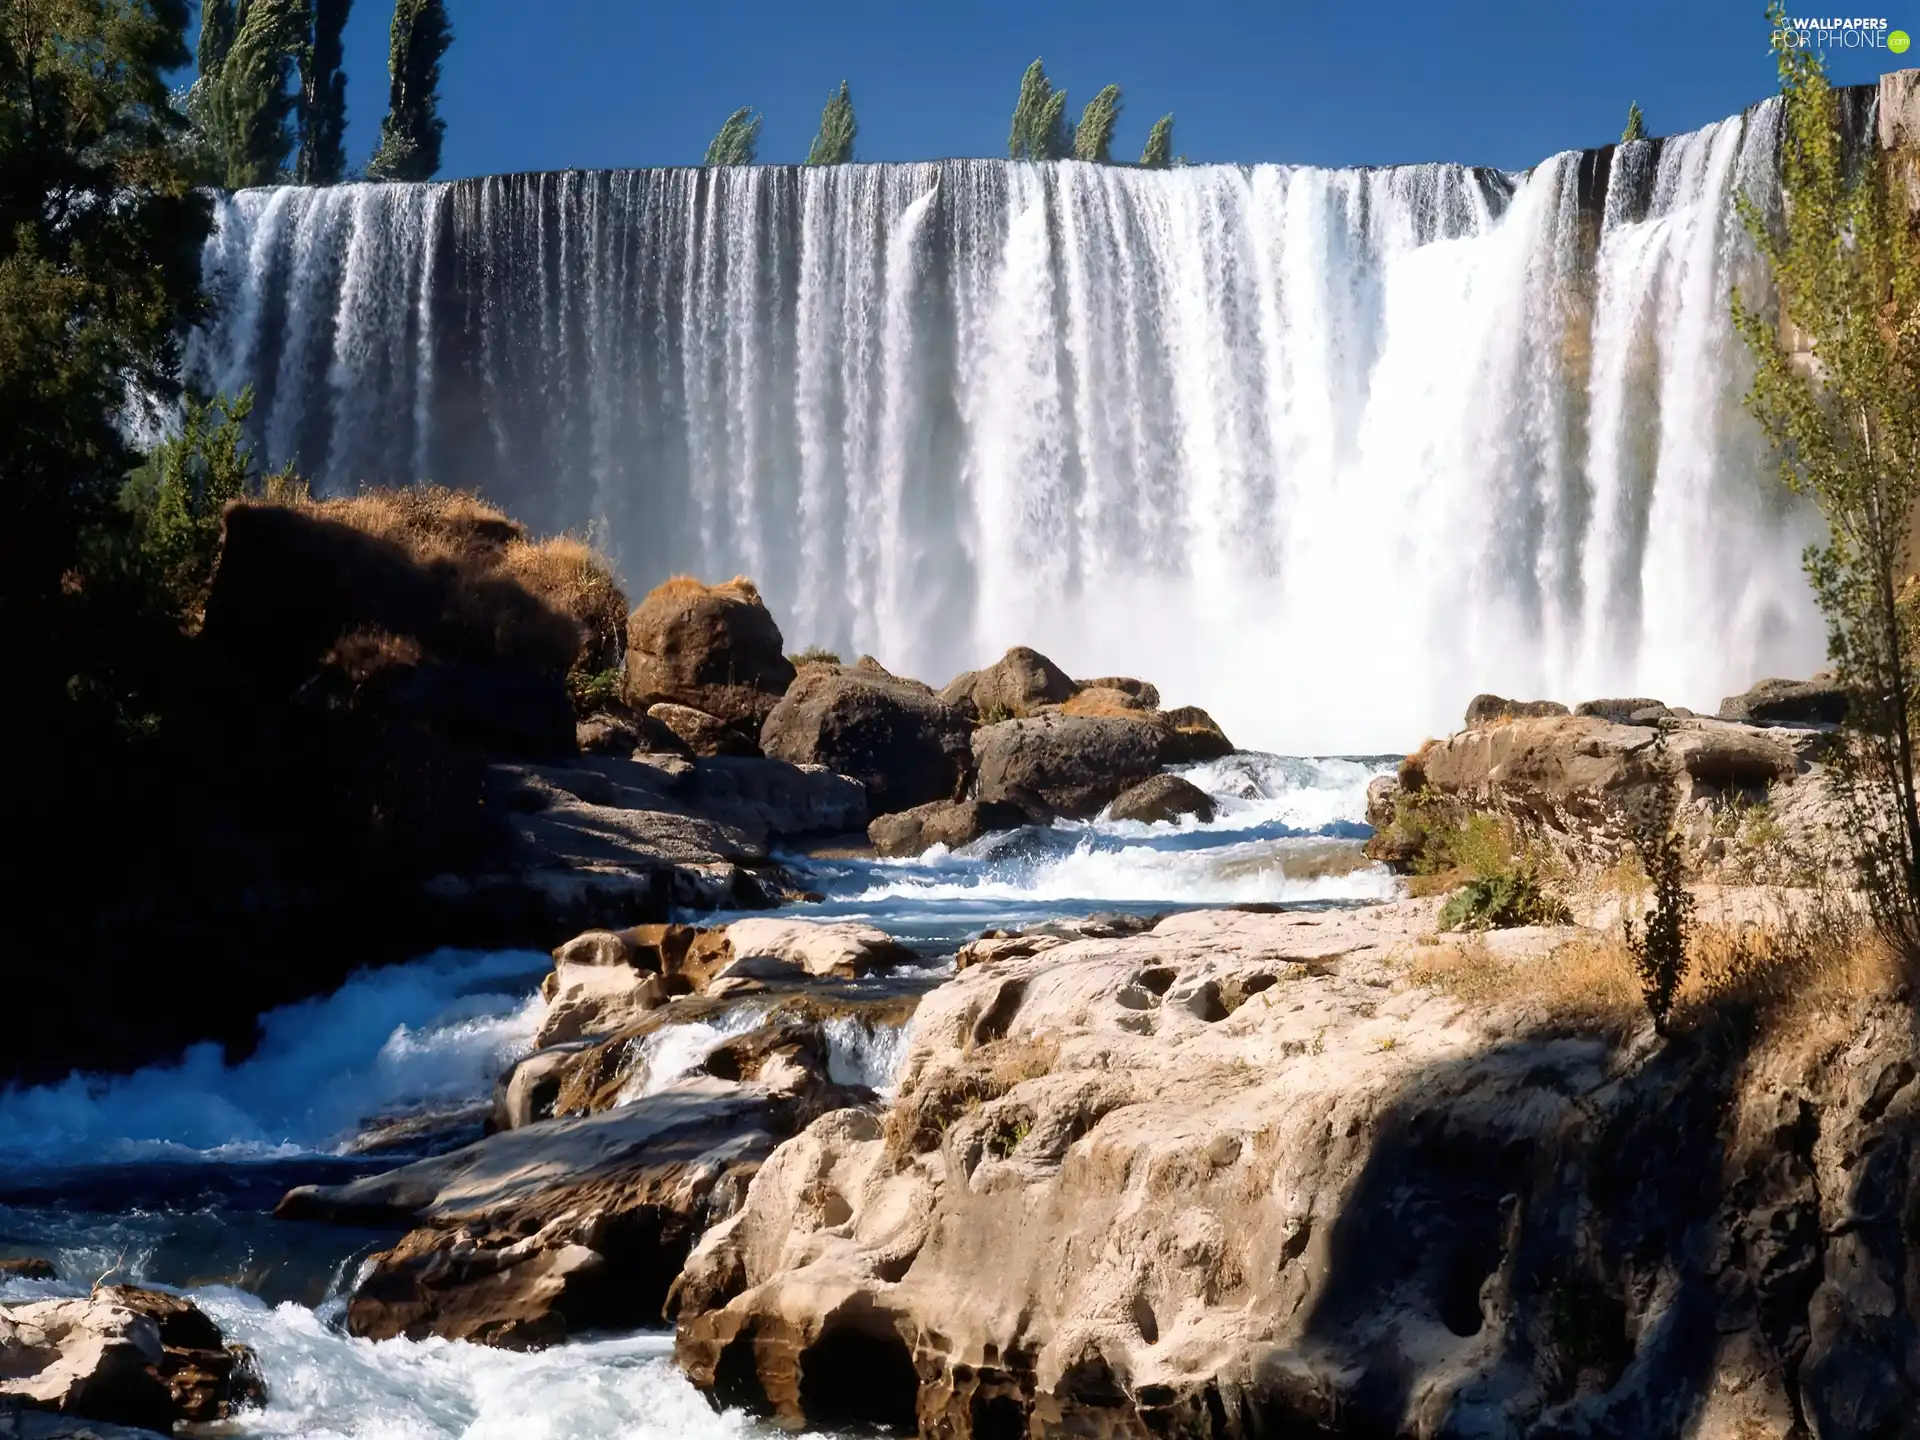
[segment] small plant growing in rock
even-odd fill
[[[566,684],[577,716],[585,717],[620,702],[623,686],[623,673],[616,669],[587,672],[576,668],[567,675]]]
[[[995,703],[987,706],[980,711],[978,722],[979,726],[987,726],[1004,722],[1015,718],[1011,710],[1004,705]]]
[[[1550,893],[1543,884],[1537,857],[1515,845],[1511,827],[1492,815],[1471,814],[1430,843],[1428,864],[1445,864],[1449,875],[1464,874],[1467,878],[1448,896],[1438,920],[1440,930],[1480,930],[1566,923],[1570,917],[1566,906]]]

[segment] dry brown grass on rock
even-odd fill
[[[1113,690],[1081,690],[1057,706],[1058,713],[1075,716],[1103,718],[1116,718],[1162,723],[1157,713],[1143,706],[1135,697]]]

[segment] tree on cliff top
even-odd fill
[[[390,51],[390,102],[378,146],[366,169],[370,178],[397,181],[426,181],[439,171],[445,126],[437,111],[441,60],[453,40],[444,0],[397,0],[391,28]]]
[[[1075,159],[1093,163],[1108,164],[1112,161],[1111,150],[1113,136],[1122,108],[1121,90],[1116,84],[1109,84],[1101,89],[1085,108],[1074,133],[1072,153]]]
[[[299,138],[296,178],[301,184],[329,184],[339,181],[345,170],[344,142],[346,79],[342,66],[343,52],[342,35],[353,0],[313,0],[313,26],[310,42],[300,51]]]
[[[1167,168],[1172,162],[1172,132],[1174,116],[1170,113],[1157,120],[1151,128],[1139,162],[1143,168]]]
[[[1908,565],[1909,522],[1920,495],[1920,246],[1909,227],[1908,197],[1876,148],[1849,155],[1837,101],[1817,52],[1776,43],[1786,113],[1779,159],[1783,202],[1777,212],[1743,196],[1742,216],[1770,269],[1778,299],[1777,316],[1734,295],[1734,316],[1758,363],[1748,403],[1774,443],[1786,484],[1813,501],[1829,527],[1826,543],[1808,547],[1805,568],[1827,623],[1829,652],[1837,677],[1851,691],[1845,744],[1835,748],[1832,770],[1845,807],[1847,833],[1869,902],[1883,934],[1910,960],[1920,960],[1920,796],[1915,795],[1914,742],[1920,719],[1920,585]],[[1777,38],[1785,32],[1779,0],[1769,11]],[[1790,335],[1802,336],[1812,356],[1796,356]]]
[[[281,181],[296,140],[291,123],[299,99],[291,84],[296,66],[304,66],[314,21],[308,0],[242,0],[238,5],[210,4],[205,15],[199,51],[200,73],[187,98],[206,169],[212,181],[231,189]]]
[[[830,97],[822,113],[819,130],[810,147],[806,163],[810,165],[827,165],[844,164],[853,161],[857,124],[847,82],[843,80],[834,95]]]
[[[1054,90],[1045,73],[1042,60],[1036,57],[1023,76],[1009,134],[1009,159],[1052,160],[1062,158],[1070,152],[1071,146],[1064,119],[1067,96],[1066,90]]]
[[[1621,143],[1628,143],[1648,138],[1643,113],[1636,102],[1630,102],[1627,122],[1621,137]]]
[[[757,154],[757,145],[763,117],[752,112],[751,107],[741,107],[729,116],[707,149],[704,162],[708,166],[737,166],[754,164]]]

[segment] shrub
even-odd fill
[[[789,661],[797,668],[809,665],[833,665],[838,666],[844,664],[841,656],[836,652],[817,646],[813,646],[788,656]]]
[[[621,702],[624,688],[624,672],[618,668],[592,671],[577,666],[567,677],[566,684],[576,715],[583,718],[612,707]]]
[[[1470,813],[1452,823],[1431,828],[1415,864],[1418,873],[1455,884],[1439,915],[1441,930],[1483,930],[1535,924],[1564,924],[1572,918],[1566,906],[1548,891],[1542,881],[1540,861],[1531,851],[1517,845],[1509,822],[1487,813]]]

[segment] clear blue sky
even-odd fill
[[[1279,161],[1337,165],[1450,160],[1524,169],[1553,152],[1617,139],[1630,100],[1639,100],[1656,135],[1691,129],[1740,109],[1775,88],[1761,0],[1642,0],[1435,5],[1404,0],[1238,3],[1221,0],[965,0],[933,5],[922,0],[705,0],[450,0],[456,39],[443,68],[444,177],[522,170],[696,163],[727,112],[743,103],[763,111],[762,161],[801,160],[829,89],[848,79],[860,124],[859,159],[890,160],[1001,154],[1020,73],[1037,54],[1070,94],[1069,115],[1109,80],[1126,94],[1116,153],[1132,158],[1159,114],[1176,113],[1176,149],[1196,161]],[[347,38],[350,164],[364,163],[385,107],[388,0],[356,0]],[[1828,62],[1834,80],[1852,84],[1920,60],[1919,48],[1896,60],[1885,51],[1847,53]],[[1920,0],[1866,0],[1816,12],[1884,16],[1920,40]]]

